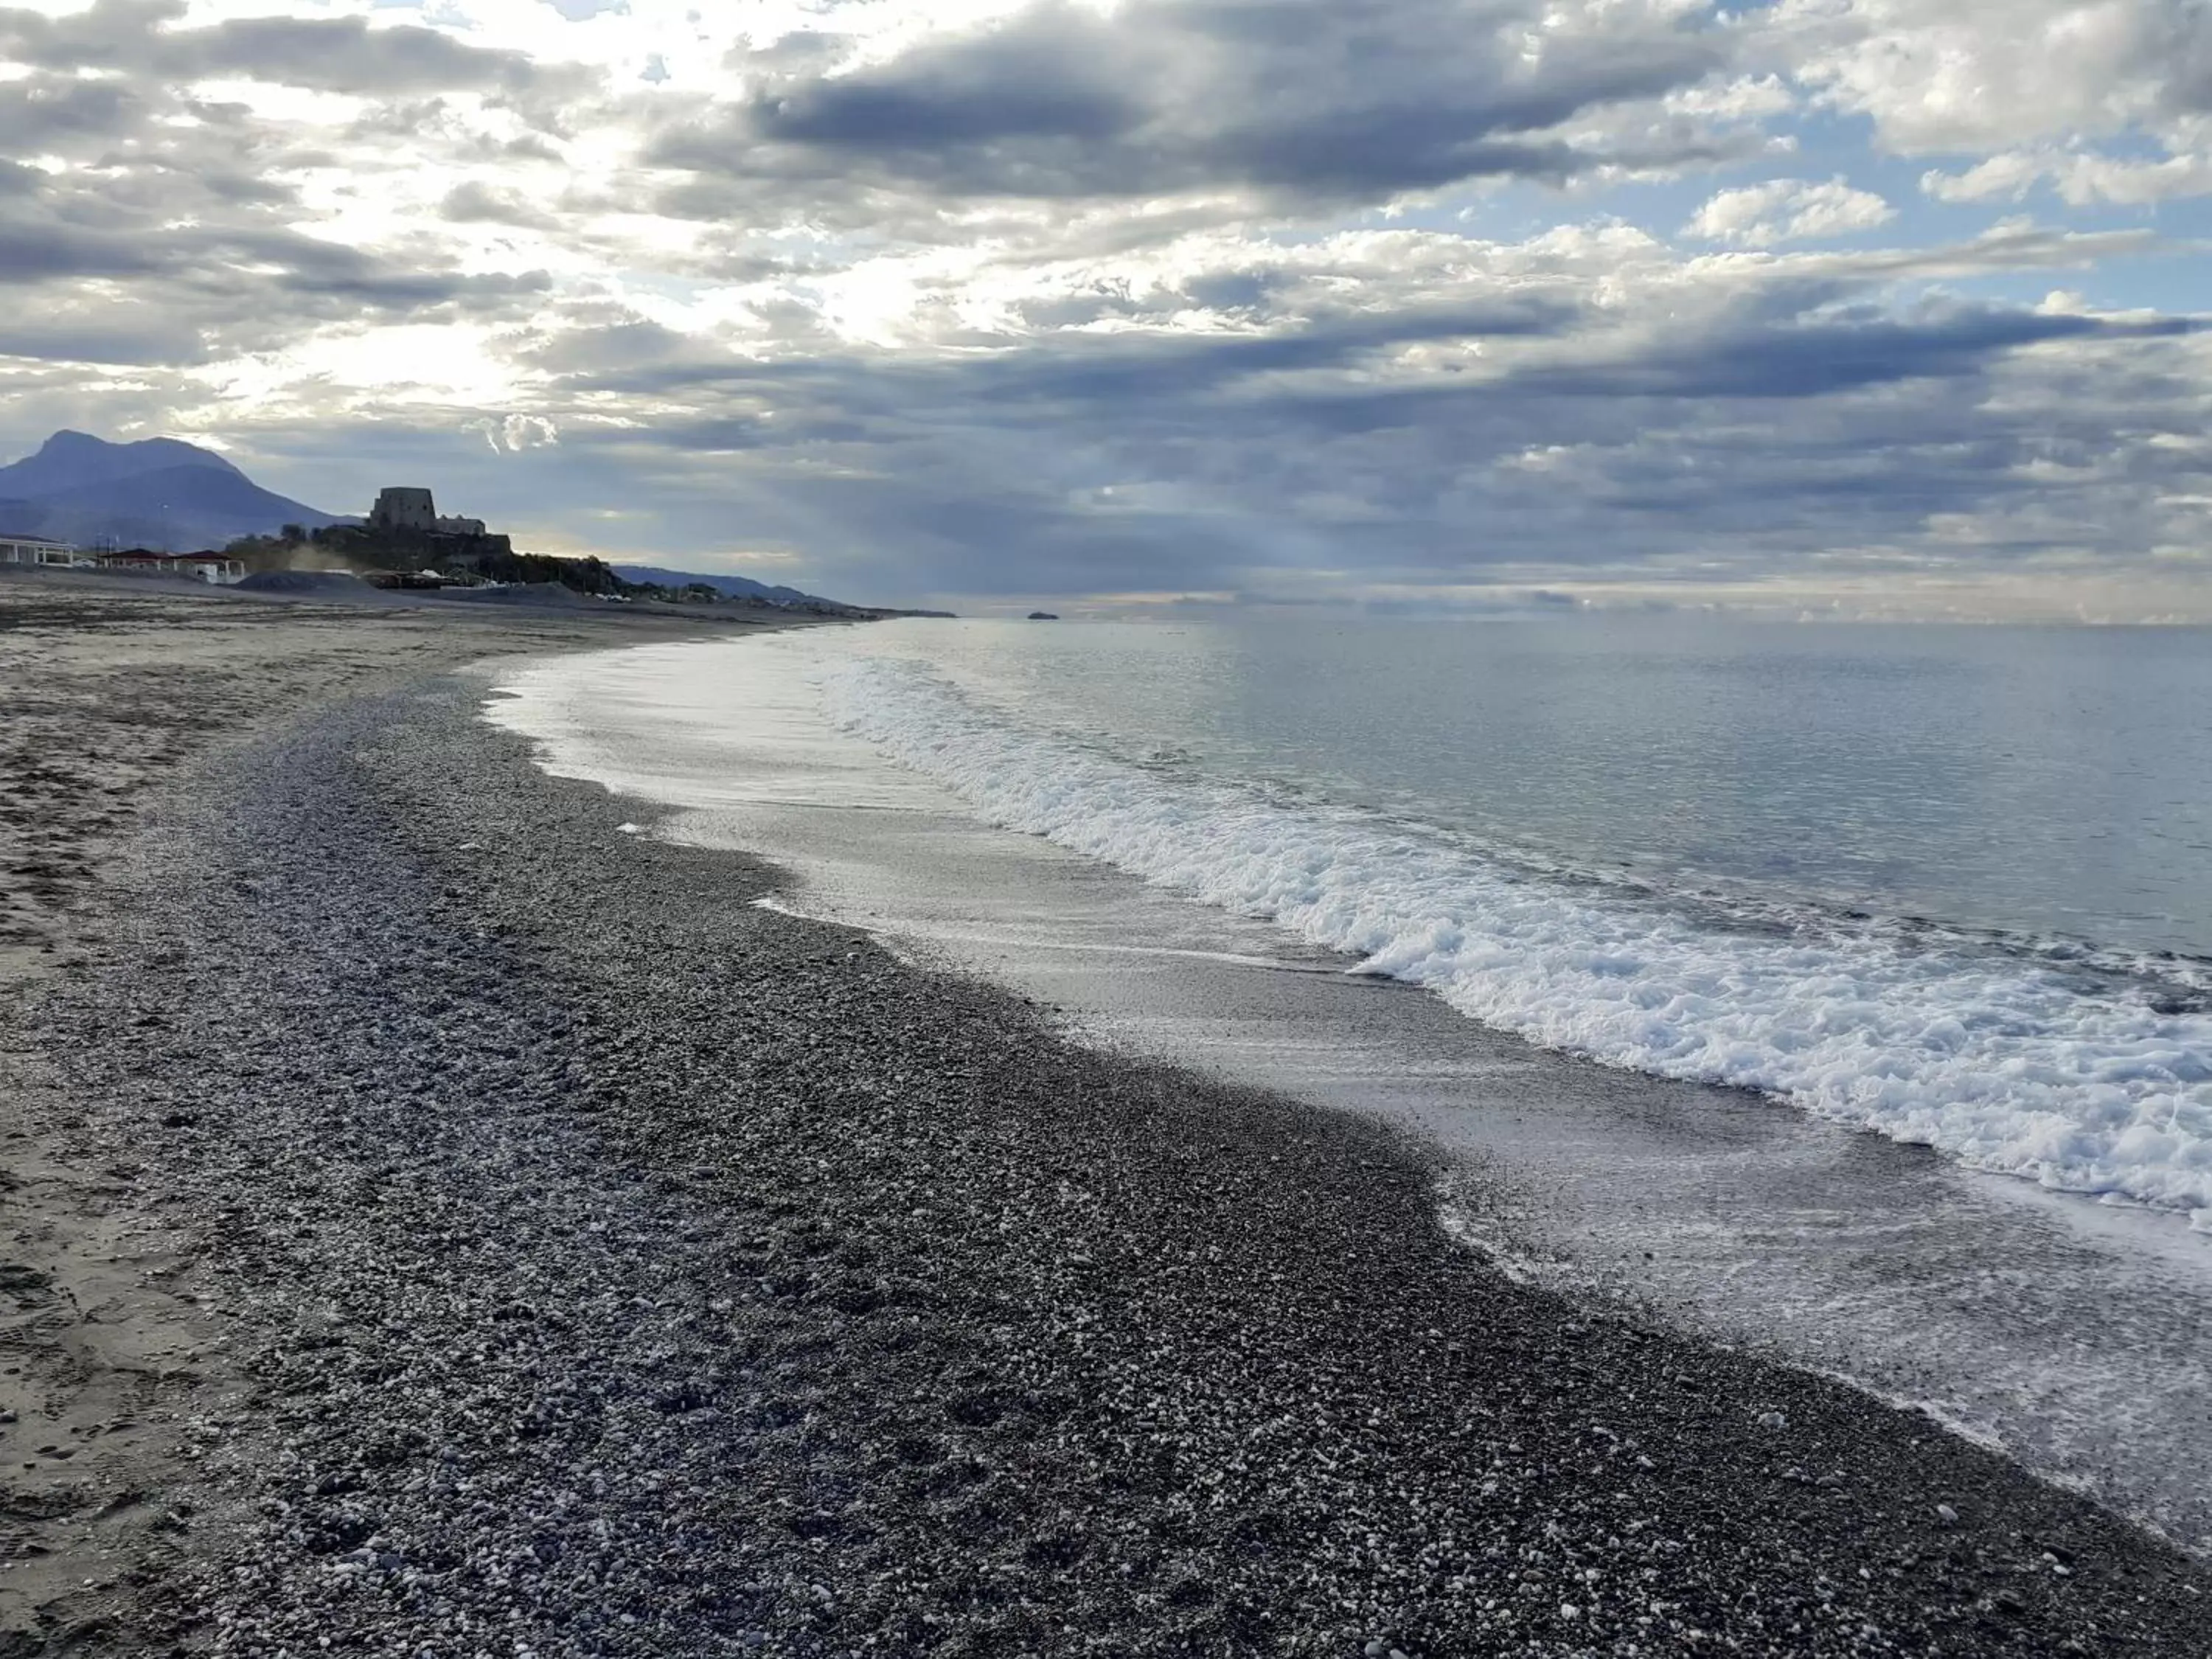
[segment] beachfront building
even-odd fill
[[[371,531],[426,535],[436,532],[441,528],[431,490],[409,487],[388,487],[381,490],[367,521]]]
[[[0,564],[70,568],[91,563],[73,544],[29,536],[0,535]]]
[[[208,552],[178,555],[173,556],[179,572],[213,585],[234,585],[245,580],[247,571],[243,561],[221,554]]]
[[[177,554],[138,550],[105,556],[97,562],[101,568],[204,581],[214,585],[233,585],[243,581],[248,573],[242,561],[221,553],[207,552]]]

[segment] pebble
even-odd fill
[[[2200,1659],[2202,1567],[2087,1504],[1838,1385],[1560,1301],[1437,1246],[1426,1152],[1360,1122],[1071,1048],[1017,999],[901,964],[852,933],[756,907],[778,875],[744,859],[613,831],[638,805],[538,774],[454,680],[428,696],[357,699],[212,764],[167,823],[131,912],[145,945],[53,994],[50,1045],[176,1220],[204,1228],[226,1331],[254,1401],[196,1439],[191,1528],[97,1659],[193,1641],[223,1659],[308,1650],[604,1659],[857,1653],[1571,1654],[1704,1647],[1751,1654],[2043,1653],[2063,1647]],[[1971,1496],[1981,1537],[2049,1540],[2075,1566],[2067,1592],[1993,1621],[1938,1494]],[[1836,1502],[1772,1471],[1830,1468],[1874,1504]],[[190,1111],[194,1133],[146,1133],[166,1114]],[[1910,1558],[1913,1569],[1858,1578],[1859,1563]]]

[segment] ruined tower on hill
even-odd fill
[[[437,520],[432,492],[425,488],[389,487],[381,490],[368,519],[368,527],[374,531],[426,535],[437,530]]]
[[[382,488],[366,519],[357,526],[339,526],[319,534],[317,540],[374,572],[397,573],[412,580],[548,580],[548,574],[515,564],[509,537],[489,532],[482,519],[440,516],[430,489],[396,486]]]

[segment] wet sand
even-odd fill
[[[128,856],[98,859],[8,1017],[14,1133],[76,1190],[42,1224],[128,1283],[91,1319],[49,1310],[7,1363],[91,1327],[140,1429],[73,1424],[76,1472],[17,1491],[44,1455],[9,1442],[9,1581],[27,1563],[51,1593],[9,1601],[0,1629],[77,1651],[627,1654],[1054,1653],[2203,1652],[2212,1572],[2076,1497],[1851,1389],[1511,1281],[1437,1228],[1435,1154],[1359,1121],[1072,1047],[1020,999],[897,963],[860,933],[758,908],[777,872],[741,857],[623,832],[637,807],[544,775],[474,715],[486,679],[430,672],[489,644],[446,637],[410,664],[362,668],[354,695],[198,741],[104,829]],[[62,1491],[76,1507],[61,1522],[15,1518]]]

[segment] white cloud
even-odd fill
[[[1923,184],[1930,195],[1956,202],[2019,195],[2047,177],[2068,202],[2145,203],[2212,191],[2212,8],[2197,0],[1782,0],[1755,27],[1761,49],[1830,106],[1871,118],[1878,143],[1895,154],[1978,157],[1961,168],[1931,171]],[[2156,156],[2113,153],[2113,141],[2154,146]]]
[[[1664,106],[1671,112],[1735,121],[1765,120],[1788,113],[1797,105],[1798,98],[1779,76],[1770,74],[1755,76],[1742,76],[1725,82],[1710,82],[1669,94]]]
[[[1765,19],[1768,46],[1789,55],[1796,78],[1838,107],[1871,117],[1885,147],[1906,154],[1990,151],[2060,134],[2101,135],[2158,121],[2189,104],[2212,51],[2204,9],[2191,0],[1783,0]]]
[[[2046,160],[2027,152],[2013,151],[1998,154],[1957,174],[1932,170],[1922,175],[1923,191],[1936,199],[1953,203],[1985,201],[2002,198],[2020,199],[2039,181],[2049,166]]]
[[[2169,135],[2170,153],[2153,159],[2114,157],[2092,149],[2053,148],[2004,151],[1956,173],[1931,169],[1922,179],[1923,191],[1935,198],[1954,203],[2021,198],[2045,182],[2069,205],[2082,206],[2102,203],[2138,206],[2212,193],[2212,122],[2196,119],[2175,125]]]
[[[1782,242],[1838,237],[1879,227],[1896,216],[1895,210],[1880,195],[1852,187],[1839,179],[1823,183],[1784,179],[1721,191],[1707,201],[1685,228],[1685,234],[1706,240],[1728,242],[1747,247],[1768,247]]]
[[[531,449],[556,447],[561,440],[557,422],[544,416],[512,412],[501,417],[485,417],[465,423],[465,429],[481,434],[494,453],[517,454]]]

